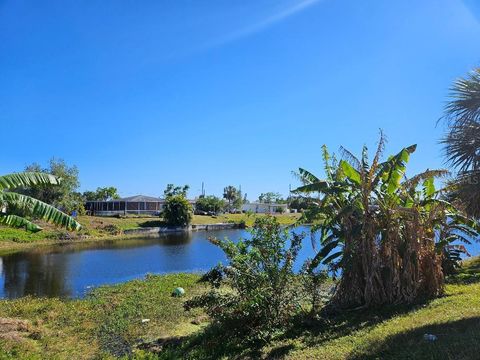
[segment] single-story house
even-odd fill
[[[102,216],[125,215],[129,214],[146,215],[159,215],[163,208],[165,200],[160,198],[142,195],[134,196],[111,200],[105,201],[87,201],[85,204],[85,208],[89,214],[93,215]],[[190,204],[194,207],[195,201],[189,200]]]
[[[253,202],[251,203],[247,203],[242,205],[242,212],[246,212],[250,211],[254,213],[267,213],[271,214],[278,213],[284,213],[288,212],[288,206],[287,204],[265,203]]]

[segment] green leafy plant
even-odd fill
[[[110,200],[119,199],[120,197],[118,193],[118,191],[116,187],[110,186],[112,187],[99,187],[94,191],[86,191],[82,194],[83,198],[87,201],[106,201]]]
[[[21,210],[21,214],[27,214],[32,217],[38,218],[56,225],[61,226],[69,230],[80,230],[81,225],[69,216],[58,210],[54,207],[32,197],[14,192],[8,190],[23,187],[29,187],[41,185],[57,185],[61,182],[59,178],[49,174],[34,172],[23,172],[0,176],[0,224],[16,228],[23,228],[28,231],[35,232],[42,230],[42,228],[25,217],[10,212],[11,209]]]
[[[162,216],[167,225],[174,226],[180,226],[185,227],[189,225],[193,217],[192,208],[190,204],[183,194],[177,195],[171,195],[166,198]]]
[[[298,175],[304,185],[298,188],[295,192],[313,195],[311,201],[313,205],[303,214],[303,221],[313,222],[312,232],[320,234],[321,247],[311,264],[311,270],[323,263],[334,272],[341,269],[341,277],[331,304],[337,307],[367,307],[389,303],[410,303],[442,294],[444,281],[442,262],[445,247],[455,242],[477,234],[476,224],[462,215],[453,205],[442,199],[435,187],[434,178],[447,174],[446,170],[428,170],[409,179],[404,176],[410,155],[417,149],[415,145],[407,147],[385,161],[380,162],[384,147],[384,139],[382,134],[373,161],[369,164],[367,147],[363,149],[361,158],[357,158],[346,149],[342,149],[342,158],[339,162],[323,147],[326,179],[320,179],[305,169],[300,169]]]
[[[198,211],[202,211],[210,213],[218,214],[218,213],[223,211],[225,207],[225,201],[215,196],[211,195],[212,196],[206,196],[198,198],[195,204],[195,209]]]
[[[293,269],[294,264],[301,246],[303,236],[282,228],[276,219],[272,217],[257,218],[251,232],[251,238],[234,242],[229,240],[209,239],[212,243],[220,247],[228,258],[227,266],[220,265],[210,271],[204,278],[210,282],[212,289],[205,294],[193,298],[185,303],[186,310],[198,307],[203,307],[216,324],[222,325],[222,329],[229,335],[251,340],[268,339],[275,331],[286,327],[294,314],[298,311],[300,302],[297,283]]]
[[[177,195],[181,195],[185,197],[186,199],[189,188],[190,188],[189,185],[180,186],[176,186],[173,184],[168,184],[165,190],[164,191],[164,197],[166,198]]]

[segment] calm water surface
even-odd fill
[[[225,259],[222,251],[208,242],[207,238],[211,236],[222,238],[227,237],[233,240],[248,237],[249,233],[244,230],[226,230],[222,231],[201,231],[184,234],[171,234],[154,237],[51,246],[12,254],[0,257],[0,298],[18,298],[26,295],[69,298],[84,296],[91,288],[102,285],[119,283],[138,278],[142,278],[149,273],[188,272],[205,271]],[[298,270],[305,260],[314,255],[309,235],[304,241],[296,266]],[[467,248],[474,255],[480,254],[480,246],[476,244]],[[295,232],[308,231],[308,228],[297,228]]]
[[[213,236],[220,238],[228,237],[233,240],[248,237],[249,233],[245,230],[224,230],[222,231],[201,231],[184,234],[167,234],[155,237],[50,246],[4,256],[0,256],[0,298],[16,298],[28,295],[54,297],[82,297],[94,286],[119,283],[138,278],[142,278],[149,273],[187,272],[206,271],[225,259],[222,251],[207,241],[208,237]],[[305,238],[305,247],[299,257],[299,263],[314,253],[310,245],[310,239]],[[298,232],[306,229],[294,230]]]

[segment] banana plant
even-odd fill
[[[304,213],[302,220],[312,224],[312,234],[320,234],[320,249],[310,264],[311,270],[322,264],[334,271],[341,270],[342,276],[334,299],[343,307],[376,305],[385,303],[414,302],[421,296],[435,297],[443,291],[443,275],[441,271],[441,260],[447,250],[454,249],[451,243],[478,237],[476,224],[461,215],[453,205],[442,199],[435,187],[434,179],[448,174],[445,170],[428,170],[409,179],[404,175],[411,154],[417,149],[415,145],[409,146],[382,162],[381,158],[384,147],[384,139],[382,134],[373,161],[369,163],[367,147],[362,148],[362,157],[358,158],[342,147],[342,160],[332,162],[328,153],[324,147],[325,179],[321,179],[305,169],[300,169],[297,174],[303,184],[294,192],[308,194],[316,193],[316,205]]]
[[[23,172],[0,176],[0,224],[15,228],[22,228],[31,232],[37,232],[42,230],[41,227],[24,217],[15,214],[9,213],[9,209],[13,208],[22,210],[22,213],[27,213],[34,217],[64,228],[71,231],[81,229],[81,225],[76,220],[52,206],[34,198],[11,191],[19,187],[27,187],[37,185],[56,185],[60,184],[61,179],[49,174],[36,172]]]

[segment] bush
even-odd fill
[[[285,209],[281,207],[277,207],[276,209],[275,207],[275,212],[279,214],[281,214],[285,212]]]
[[[162,215],[164,220],[168,225],[173,226],[181,226],[185,227],[189,225],[192,219],[192,208],[190,204],[184,195],[180,194],[167,197]]]
[[[195,207],[197,211],[216,214],[223,211],[226,205],[224,200],[221,199],[215,196],[206,196],[204,197],[200,197],[196,202]]]
[[[282,228],[275,217],[257,218],[251,233],[251,239],[241,240],[235,243],[227,239],[222,240],[210,239],[212,243],[220,247],[228,257],[228,266],[220,265],[213,269],[203,278],[211,284],[211,290],[205,294],[193,298],[185,303],[185,310],[199,307],[204,308],[215,324],[220,325],[226,334],[243,339],[256,340],[266,340],[277,330],[284,329],[300,307],[298,285],[293,270],[293,266],[301,246],[303,235],[299,235]]]

